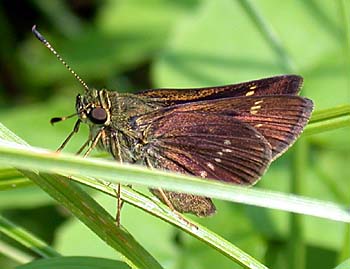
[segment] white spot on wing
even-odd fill
[[[257,106],[253,106],[252,105],[251,110],[259,110],[261,107],[261,105],[255,105]]]
[[[255,91],[253,89],[252,91],[248,91],[246,94],[246,96],[250,96],[254,95]]]
[[[233,151],[230,149],[223,149],[222,151],[224,152],[231,153]]]
[[[224,140],[224,144],[227,145],[231,145],[231,142],[228,140]]]
[[[223,154],[223,152],[219,152],[221,151],[217,152],[218,155],[222,156]]]
[[[200,176],[204,178],[207,177],[207,172],[205,171],[200,171]]]
[[[215,158],[214,160],[219,163],[221,162],[221,159],[219,158]]]
[[[207,165],[210,169],[214,171],[215,169],[215,168],[213,164],[208,162]]]
[[[258,102],[259,104],[263,101],[259,102],[261,101],[259,101],[255,102],[255,105],[250,108],[250,113],[253,114],[257,114],[261,107],[261,105],[257,105]]]

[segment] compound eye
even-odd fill
[[[89,118],[93,123],[98,124],[104,124],[106,122],[107,118],[107,113],[104,108],[98,107],[92,109],[89,114]]]

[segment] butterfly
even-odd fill
[[[44,37],[33,27],[33,32],[38,39],[48,47],[79,81],[85,89],[84,94],[78,94],[76,101],[76,113],[68,117],[54,118],[50,121],[54,123],[78,115],[78,119],[72,131],[59,149],[63,148],[82,123],[89,125],[90,135],[78,153],[86,148],[85,157],[96,147],[108,152],[119,162],[136,163],[156,169],[168,170],[200,177],[205,180],[210,179],[243,185],[252,185],[257,182],[269,167],[270,163],[286,151],[298,138],[307,124],[313,109],[313,102],[309,99],[298,96],[303,81],[302,77],[295,75],[282,75],[241,83],[216,87],[181,89],[151,89],[132,94],[102,89],[90,89],[87,85],[63,60]],[[158,188],[150,191],[172,209],[184,213],[191,213],[201,217],[213,215],[216,210],[211,198],[165,190]]]

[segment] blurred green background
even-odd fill
[[[35,0],[19,1],[1,0],[0,8],[0,121],[32,145],[56,150],[72,127],[74,120],[63,122],[52,127],[49,123],[50,117],[67,115],[74,112],[75,96],[84,90],[74,78],[30,32],[34,23],[73,69],[92,87],[128,92],[157,87],[197,87],[236,83],[278,74],[295,73],[302,75],[305,80],[302,94],[314,100],[316,110],[333,107],[350,102],[349,1],[289,0],[285,1],[191,0],[95,0],[45,1]],[[31,231],[52,245],[64,255],[86,255],[118,259],[117,254],[35,186],[0,191],[0,213]],[[218,214],[212,218],[196,220],[219,234],[271,268],[290,268],[290,240],[294,235],[289,214],[276,211],[217,201]],[[195,239],[159,220],[129,206],[124,206],[122,214],[122,224],[167,268],[240,268],[229,260]],[[304,138],[306,152],[302,183],[298,194],[350,205],[349,179],[350,175],[350,128],[344,128]],[[345,224],[309,217],[300,217],[302,264],[307,268],[331,268],[350,256],[350,228]],[[293,149],[275,162],[257,187],[291,193]],[[65,150],[75,152],[86,138],[87,129],[83,128]],[[116,201],[96,193],[96,198],[113,212]],[[12,268],[17,263],[2,255],[0,250],[0,268]],[[6,180],[6,170],[2,169],[0,180]],[[0,237],[0,241],[8,242],[6,238]]]

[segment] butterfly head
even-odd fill
[[[94,125],[108,125],[110,122],[110,104],[107,96],[107,92],[103,90],[92,90],[82,95],[78,94],[76,98],[76,111],[79,118],[82,122]]]

